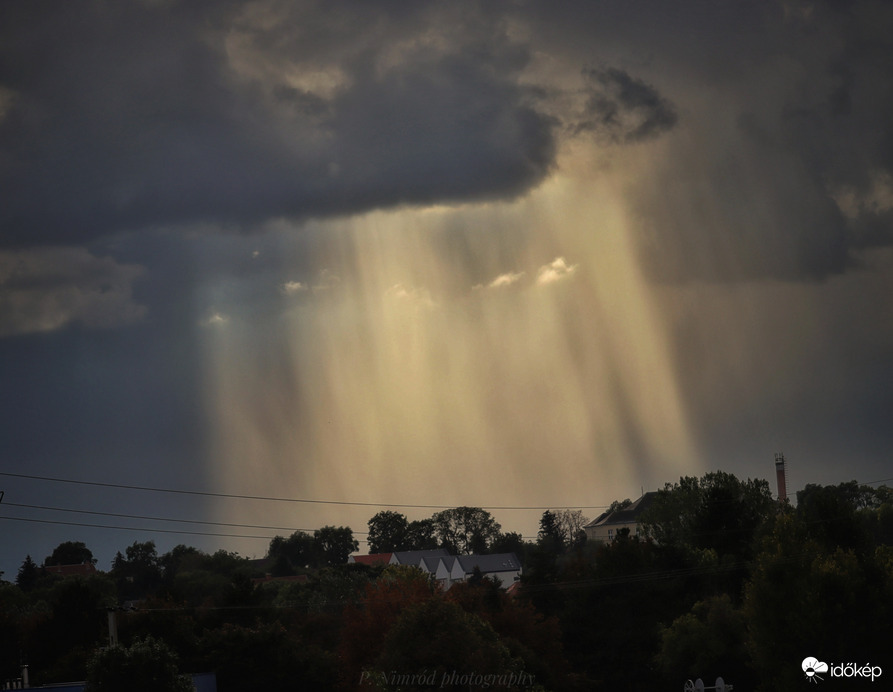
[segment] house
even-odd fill
[[[435,566],[430,558],[425,558],[422,568],[433,574],[444,589],[449,589],[455,582],[466,581],[474,574],[476,569],[485,577],[496,578],[503,588],[507,588],[519,580],[522,570],[521,564],[514,552],[501,554],[448,556],[439,558]]]
[[[437,549],[410,551],[399,551],[392,553],[389,564],[406,565],[417,566],[421,567],[422,560],[428,558],[433,558],[448,557],[449,553],[446,549],[441,548]]]
[[[607,542],[613,541],[617,537],[619,530],[628,529],[630,537],[640,534],[640,520],[642,513],[650,507],[658,493],[654,492],[647,492],[627,507],[613,512],[604,512],[583,527],[588,540]]]
[[[95,566],[92,562],[84,562],[84,563],[64,565],[45,565],[43,566],[47,573],[57,575],[62,577],[79,576],[88,576],[97,573]]]
[[[432,575],[445,590],[456,582],[468,580],[478,569],[483,576],[497,579],[504,589],[519,581],[522,569],[520,561],[514,553],[483,555],[468,555],[454,556],[449,554],[447,549],[437,549],[414,551],[401,551],[361,556],[350,556],[347,563],[404,565],[417,567],[427,574]]]

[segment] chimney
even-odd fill
[[[778,498],[779,502],[787,502],[786,485],[786,468],[784,456],[782,453],[775,453],[775,462]]]

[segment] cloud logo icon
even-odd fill
[[[806,678],[810,682],[817,683],[818,680],[824,680],[818,673],[826,673],[828,670],[828,664],[813,657],[808,657],[803,660],[801,666]]]

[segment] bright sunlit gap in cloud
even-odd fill
[[[315,276],[295,277],[287,258],[283,260],[282,313],[261,327],[233,322],[207,335],[207,397],[214,414],[214,458],[220,487],[250,493],[345,501],[442,505],[596,505],[637,494],[643,479],[656,485],[700,468],[690,435],[666,334],[625,224],[625,212],[610,187],[556,177],[527,199],[429,214],[422,210],[379,212],[329,225],[314,253]],[[292,505],[278,508],[276,521],[301,527],[348,524],[359,532],[377,508]],[[540,511],[497,515],[506,530],[535,531]],[[407,515],[429,516],[432,512],[412,509]],[[325,283],[328,291],[304,290]]]

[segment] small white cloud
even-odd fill
[[[200,325],[204,327],[210,327],[223,325],[229,322],[229,317],[221,313],[215,311],[207,318],[201,321]]]
[[[579,265],[569,265],[564,257],[558,257],[550,263],[539,268],[536,281],[537,285],[545,285],[566,279],[573,275]]]
[[[296,281],[289,281],[282,284],[280,288],[283,293],[287,295],[293,295],[308,290],[308,286],[302,282]]]
[[[507,272],[498,276],[487,285],[487,288],[496,289],[507,287],[516,283],[524,276],[524,272],[519,272],[515,273],[511,272]]]
[[[390,287],[385,293],[386,297],[405,302],[414,306],[428,309],[433,308],[437,305],[431,298],[427,290],[415,288],[408,288],[403,285],[398,283]]]

